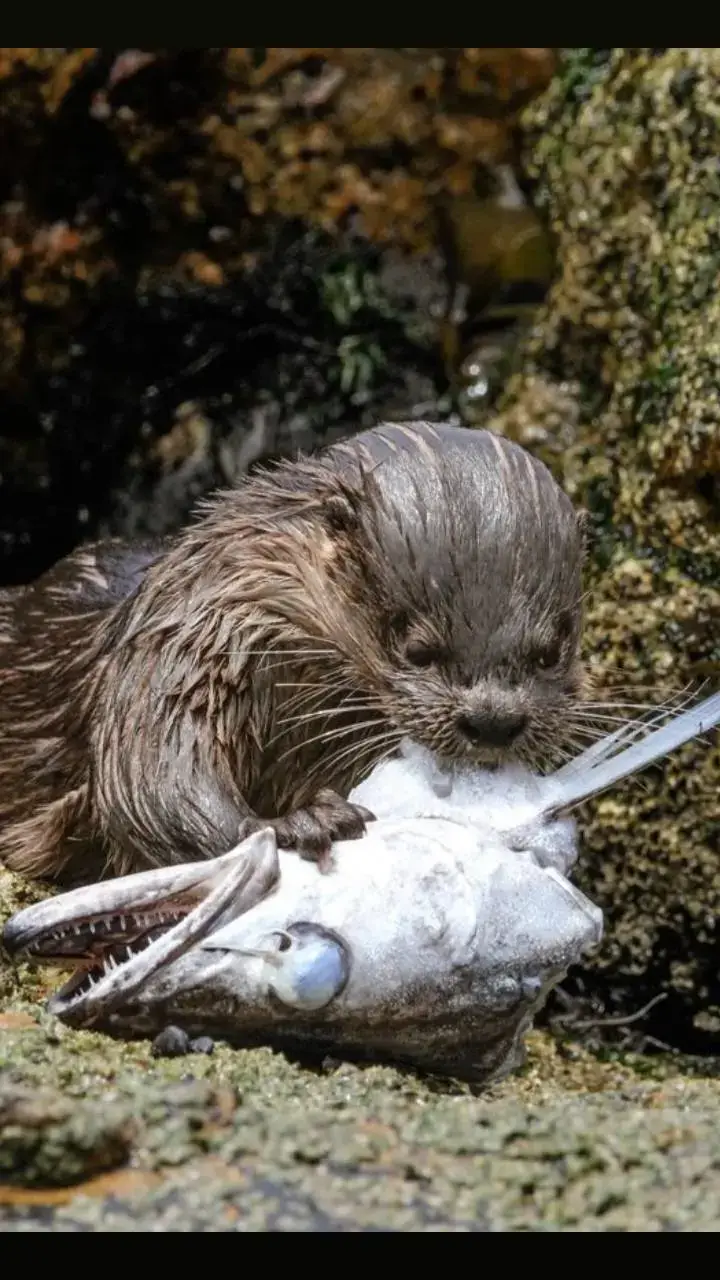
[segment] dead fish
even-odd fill
[[[152,870],[66,893],[17,913],[6,925],[2,941],[12,955],[75,966],[74,976],[49,1000],[49,1010],[69,1025],[99,1028],[120,1036],[149,1036],[171,1023],[193,1036],[208,1035],[246,1046],[264,1044],[313,1056],[393,1062],[484,1083],[511,1071],[522,1058],[523,1037],[552,986],[602,937],[602,912],[567,879],[578,853],[576,828],[568,808],[649,764],[720,721],[720,693],[682,714],[631,724],[602,739],[553,774],[541,778],[518,766],[495,772],[458,770],[445,774],[425,751],[407,743],[400,757],[380,764],[351,797],[378,815],[364,838],[335,845],[333,871],[326,876],[293,854],[278,850],[272,830],[259,831],[216,860]]]

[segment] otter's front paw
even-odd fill
[[[367,822],[373,820],[374,815],[364,807],[351,804],[329,788],[319,791],[313,803],[284,817],[266,821],[254,817],[245,820],[241,825],[240,838],[244,839],[254,831],[269,826],[274,828],[279,848],[295,850],[304,859],[316,862],[320,871],[327,872],[331,866],[331,845],[338,840],[346,840],[358,838],[365,834]]]

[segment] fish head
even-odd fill
[[[153,978],[170,968],[177,959],[188,954],[199,939],[262,899],[277,883],[280,871],[274,831],[267,829],[253,834],[236,849],[213,860],[149,870],[63,893],[22,910],[6,921],[1,941],[9,956],[72,969],[71,978],[48,1000],[48,1011],[76,1027],[100,1025],[117,1010],[130,1007]]]
[[[249,912],[237,916],[198,944],[198,949],[219,957],[212,983],[243,1015],[247,1029],[273,1028],[276,1043],[356,1058],[373,1057],[485,1080],[514,1066],[524,1031],[554,984],[602,937],[602,913],[557,869],[557,848],[567,848],[568,828],[565,822],[524,829],[523,847],[514,848],[505,836],[442,817],[372,823],[364,840],[335,845],[335,873],[319,877],[307,863],[283,855],[279,888]]]
[[[66,1023],[148,1034],[171,1022],[242,1044],[270,1043],[297,1051],[396,1062],[480,1080],[501,1074],[515,1065],[524,1030],[551,987],[602,934],[602,914],[552,864],[528,847],[513,850],[506,836],[443,816],[371,822],[365,838],[335,845],[333,871],[326,875],[293,854],[278,852],[270,829],[251,837],[221,859],[147,872],[68,893],[19,913],[7,925],[3,942],[14,953],[79,964],[78,973],[50,999],[49,1009]]]

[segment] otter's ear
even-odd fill
[[[319,506],[320,516],[329,534],[333,534],[353,532],[358,526],[360,522],[361,495],[359,490],[349,483],[344,483],[334,486],[321,496]]]

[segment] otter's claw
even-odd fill
[[[295,850],[302,858],[316,862],[320,871],[326,873],[332,868],[331,848],[334,841],[356,839],[365,834],[366,823],[374,819],[374,815],[364,807],[352,804],[330,789],[320,790],[313,803],[286,816],[267,821],[253,817],[243,821],[239,834],[241,840],[259,829],[269,826],[274,829],[279,848]]]

